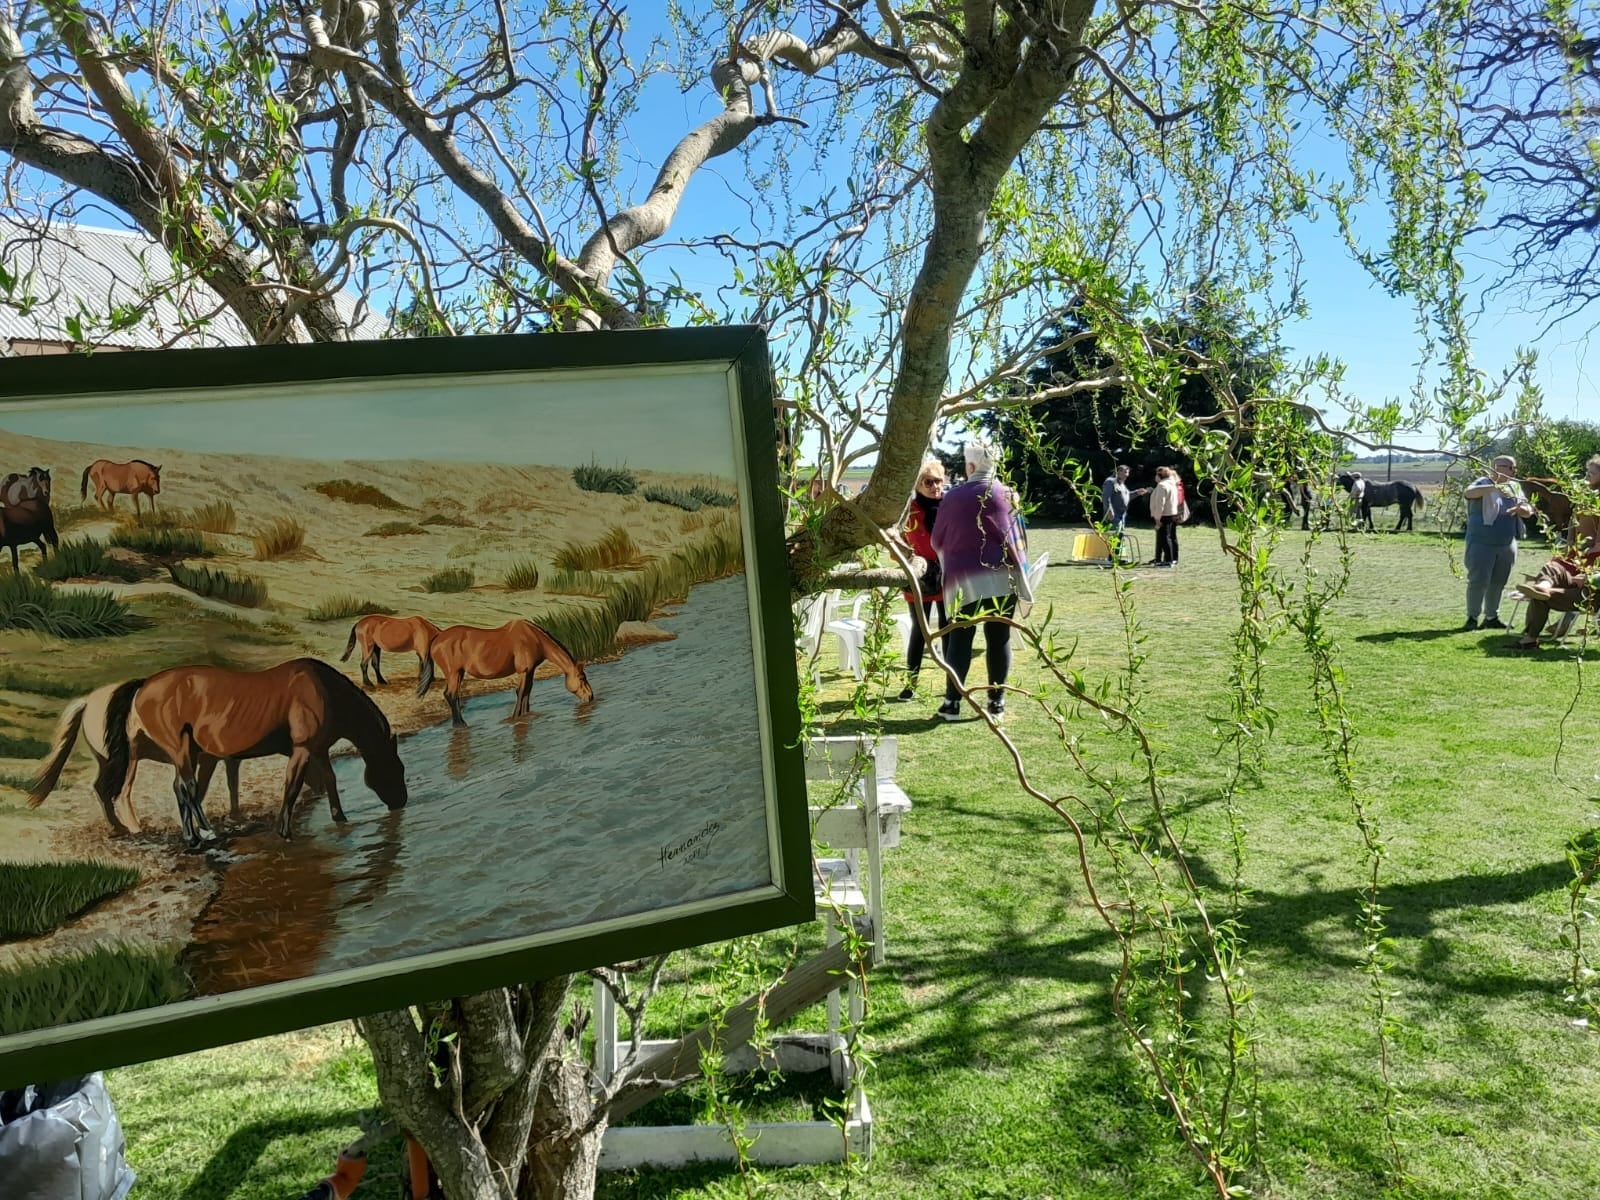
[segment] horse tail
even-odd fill
[[[90,474],[95,464],[91,463],[82,473],[80,488],[80,495],[81,499],[87,499],[90,478]]]
[[[144,683],[144,679],[128,680],[117,686],[107,703],[105,737],[106,762],[101,772],[100,781],[105,796],[114,797],[120,794],[125,784],[130,761],[130,746],[127,728],[136,695]]]
[[[1424,494],[1421,488],[1411,484],[1414,498],[1414,506],[1419,512],[1425,510],[1426,506],[1426,502]]]
[[[357,632],[360,622],[359,620],[352,625],[346,647],[340,660],[341,662],[348,661],[357,644]]]
[[[420,670],[416,694],[418,698],[425,696],[430,689],[435,679],[435,670],[430,644],[430,652],[423,660]]]
[[[61,716],[49,757],[31,788],[27,798],[29,808],[39,808],[57,784],[81,729],[87,704],[86,696],[75,701],[64,710]]]

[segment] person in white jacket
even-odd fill
[[[1155,558],[1151,565],[1169,568],[1176,566],[1178,557],[1177,529],[1183,504],[1176,472],[1171,467],[1161,466],[1156,469],[1156,483],[1150,495],[1150,514],[1156,525],[1156,543]]]

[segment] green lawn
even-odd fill
[[[1563,1002],[1567,839],[1597,825],[1594,681],[1579,694],[1575,649],[1516,654],[1503,633],[1460,633],[1464,587],[1435,537],[1381,534],[1360,540],[1353,582],[1332,618],[1357,731],[1356,788],[1382,826],[1395,1033],[1391,1047],[1408,1194],[1423,1197],[1576,1197],[1600,1191],[1600,1160],[1591,1152],[1597,1047]],[[1071,830],[1019,789],[1009,757],[981,724],[935,725],[931,672],[918,702],[888,706],[886,731],[900,736],[900,780],[917,804],[889,864],[889,963],[870,980],[875,1157],[857,1182],[837,1167],[763,1171],[760,1194],[799,1199],[847,1188],[871,1197],[1201,1197],[1209,1192],[1113,1023],[1108,998],[1116,956],[1113,941],[1089,905]],[[1260,1060],[1261,1165],[1240,1181],[1261,1197],[1375,1196],[1388,1184],[1375,1030],[1357,936],[1364,857],[1348,801],[1334,788],[1309,707],[1305,658],[1288,635],[1269,654],[1265,679],[1276,725],[1260,780],[1239,797],[1246,837],[1244,926],[1257,1002],[1250,1024]],[[207,1194],[275,1200],[319,1178],[375,1091],[360,1051],[326,1031],[111,1073],[143,1196],[164,1200]],[[1222,893],[1232,864],[1222,800],[1229,759],[1219,750],[1237,605],[1233,572],[1209,530],[1187,528],[1178,571],[1140,570],[1132,589],[1149,653],[1144,717],[1156,741],[1168,803],[1198,880]],[[1090,683],[1120,666],[1125,647],[1108,571],[1067,566],[1048,571],[1043,600]],[[1043,792],[1066,797],[1082,785],[1043,715],[1014,697],[1006,727]],[[603,1197],[734,1196],[745,1190],[732,1170],[705,1169],[603,1177]],[[1126,746],[1093,717],[1068,725],[1098,769],[1134,780]],[[1034,530],[1033,546],[1064,562],[1073,531]],[[810,1092],[796,1085],[762,1108],[808,1110]],[[844,714],[847,681],[831,676],[823,701],[829,714]],[[1543,561],[1538,546],[1525,548],[1517,578]],[[1337,556],[1324,546],[1316,564],[1332,572]],[[1015,680],[1032,687],[1038,672],[1024,665]]]

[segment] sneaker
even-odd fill
[[[909,701],[915,698],[916,692],[914,686],[908,685],[898,694],[897,699],[900,701]]]
[[[962,706],[960,700],[947,700],[940,705],[935,714],[937,718],[947,721],[959,721],[963,719]]]
[[[1503,630],[1508,628],[1505,622],[1496,616],[1485,619],[1482,623],[1482,628]]]
[[[1478,629],[1478,619],[1469,617],[1461,627],[1461,631],[1472,631]]]
[[[991,700],[987,703],[986,710],[989,716],[994,722],[999,723],[1004,719],[1005,711],[1005,706],[1003,700]]]

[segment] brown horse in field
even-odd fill
[[[161,492],[160,466],[138,459],[123,463],[102,459],[92,463],[84,470],[81,482],[81,498],[87,499],[92,483],[96,504],[109,511],[114,509],[115,497],[120,494],[130,494],[137,515],[140,511],[139,496],[150,496],[151,508],[155,510],[155,496]]]
[[[177,768],[174,787],[186,844],[193,849],[210,830],[199,802],[204,759],[229,760],[282,755],[288,758],[278,832],[286,841],[292,837],[292,808],[309,776],[317,776],[327,789],[331,818],[345,822],[328,750],[340,739],[350,739],[365,761],[364,781],[392,811],[407,803],[405,771],[390,724],[375,702],[334,667],[314,658],[298,658],[261,671],[240,671],[211,666],[178,666],[151,676],[136,689],[125,724],[109,729],[112,754],[133,770],[137,748],[149,743]],[[121,791],[125,781],[115,770],[106,781],[108,791]]]
[[[144,680],[134,680],[106,685],[68,705],[61,715],[50,753],[28,795],[28,806],[38,808],[53,791],[80,733],[99,769],[92,787],[115,837],[143,831],[131,802],[136,760],[165,762],[159,747],[144,739],[129,758],[124,737],[121,750],[113,749],[110,730],[125,727],[133,698]],[[238,759],[227,759],[225,765],[230,797],[230,817],[240,819]],[[203,803],[217,760],[204,755],[197,777],[197,803]],[[125,776],[120,795],[107,782],[119,774]]]
[[[418,656],[420,671],[426,668],[431,643],[440,633],[439,628],[425,618],[418,616],[399,618],[382,615],[368,615],[357,621],[352,627],[346,647],[340,661],[347,661],[359,643],[361,652],[359,661],[363,684],[370,687],[368,667],[379,686],[388,684],[380,669],[382,651],[400,652],[409,649]]]
[[[517,698],[511,715],[513,719],[529,713],[528,700],[536,668],[547,659],[564,672],[567,687],[582,703],[593,700],[593,692],[582,666],[552,634],[530,621],[518,619],[493,629],[454,625],[438,634],[432,641],[428,660],[424,663],[416,692],[420,698],[431,688],[437,670],[444,678],[444,693],[454,725],[464,725],[459,696],[466,675],[490,680],[518,674]]]
[[[1567,490],[1568,485],[1559,479],[1544,477],[1526,477],[1520,480],[1530,502],[1543,517],[1552,540],[1565,541],[1570,534],[1573,515],[1573,502]]]

